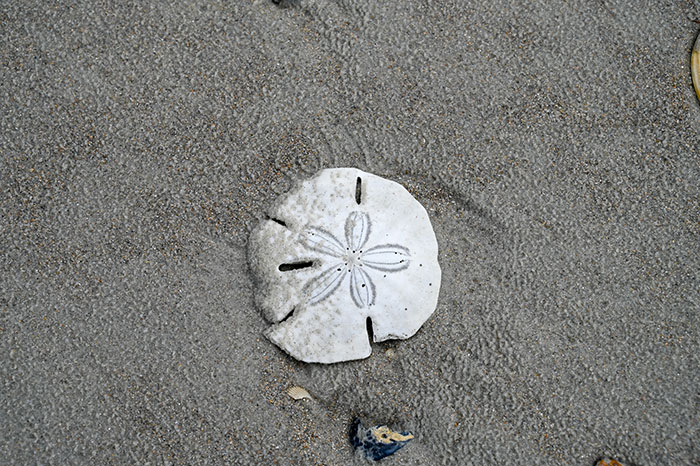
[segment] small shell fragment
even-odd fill
[[[695,42],[691,55],[691,74],[693,83],[698,99],[700,99],[700,33]]]
[[[293,386],[286,391],[289,396],[295,400],[306,399],[312,399],[312,398],[308,391],[302,387],[298,386]]]

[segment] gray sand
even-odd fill
[[[613,0],[437,2],[348,0],[216,1],[59,4],[42,1],[4,2],[0,12],[0,433],[0,462],[11,464],[366,464],[352,452],[345,433],[353,417],[413,431],[417,439],[383,463],[401,465],[464,464],[591,465],[604,454],[639,465],[700,464],[700,165],[700,107],[692,88],[688,63],[700,13],[699,0],[627,2]],[[443,283],[437,311],[410,340],[375,345],[370,359],[330,366],[296,363],[261,336],[267,325],[253,305],[255,290],[246,266],[247,235],[278,194],[323,167],[352,166],[401,182],[429,211],[440,246]],[[315,400],[294,402],[283,391],[295,383],[308,388]]]

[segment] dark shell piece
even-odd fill
[[[355,419],[351,425],[349,433],[350,441],[355,449],[359,449],[364,453],[366,457],[372,460],[377,461],[391,455],[406,445],[406,444],[415,437],[409,432],[395,432],[384,425],[380,425],[368,428],[364,427],[359,419]]]

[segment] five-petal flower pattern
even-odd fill
[[[375,304],[376,288],[367,270],[372,269],[384,272],[396,272],[406,269],[410,263],[410,253],[408,248],[395,244],[381,244],[365,249],[371,230],[371,223],[368,213],[355,211],[349,214],[345,223],[345,245],[331,233],[318,227],[309,227],[301,233],[301,242],[307,248],[333,258],[330,262],[332,264],[304,285],[304,291],[308,298],[308,305],[319,303],[333,294],[349,276],[349,287],[352,300],[360,309]]]

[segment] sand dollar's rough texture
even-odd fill
[[[251,236],[250,261],[258,286],[256,299],[267,319],[275,324],[266,332],[269,339],[295,358],[307,362],[331,363],[368,357],[371,352],[370,338],[377,342],[393,339],[405,339],[413,336],[433,312],[437,303],[441,273],[437,258],[437,242],[425,209],[399,184],[353,168],[323,170],[313,178],[302,183],[281,199]]]

